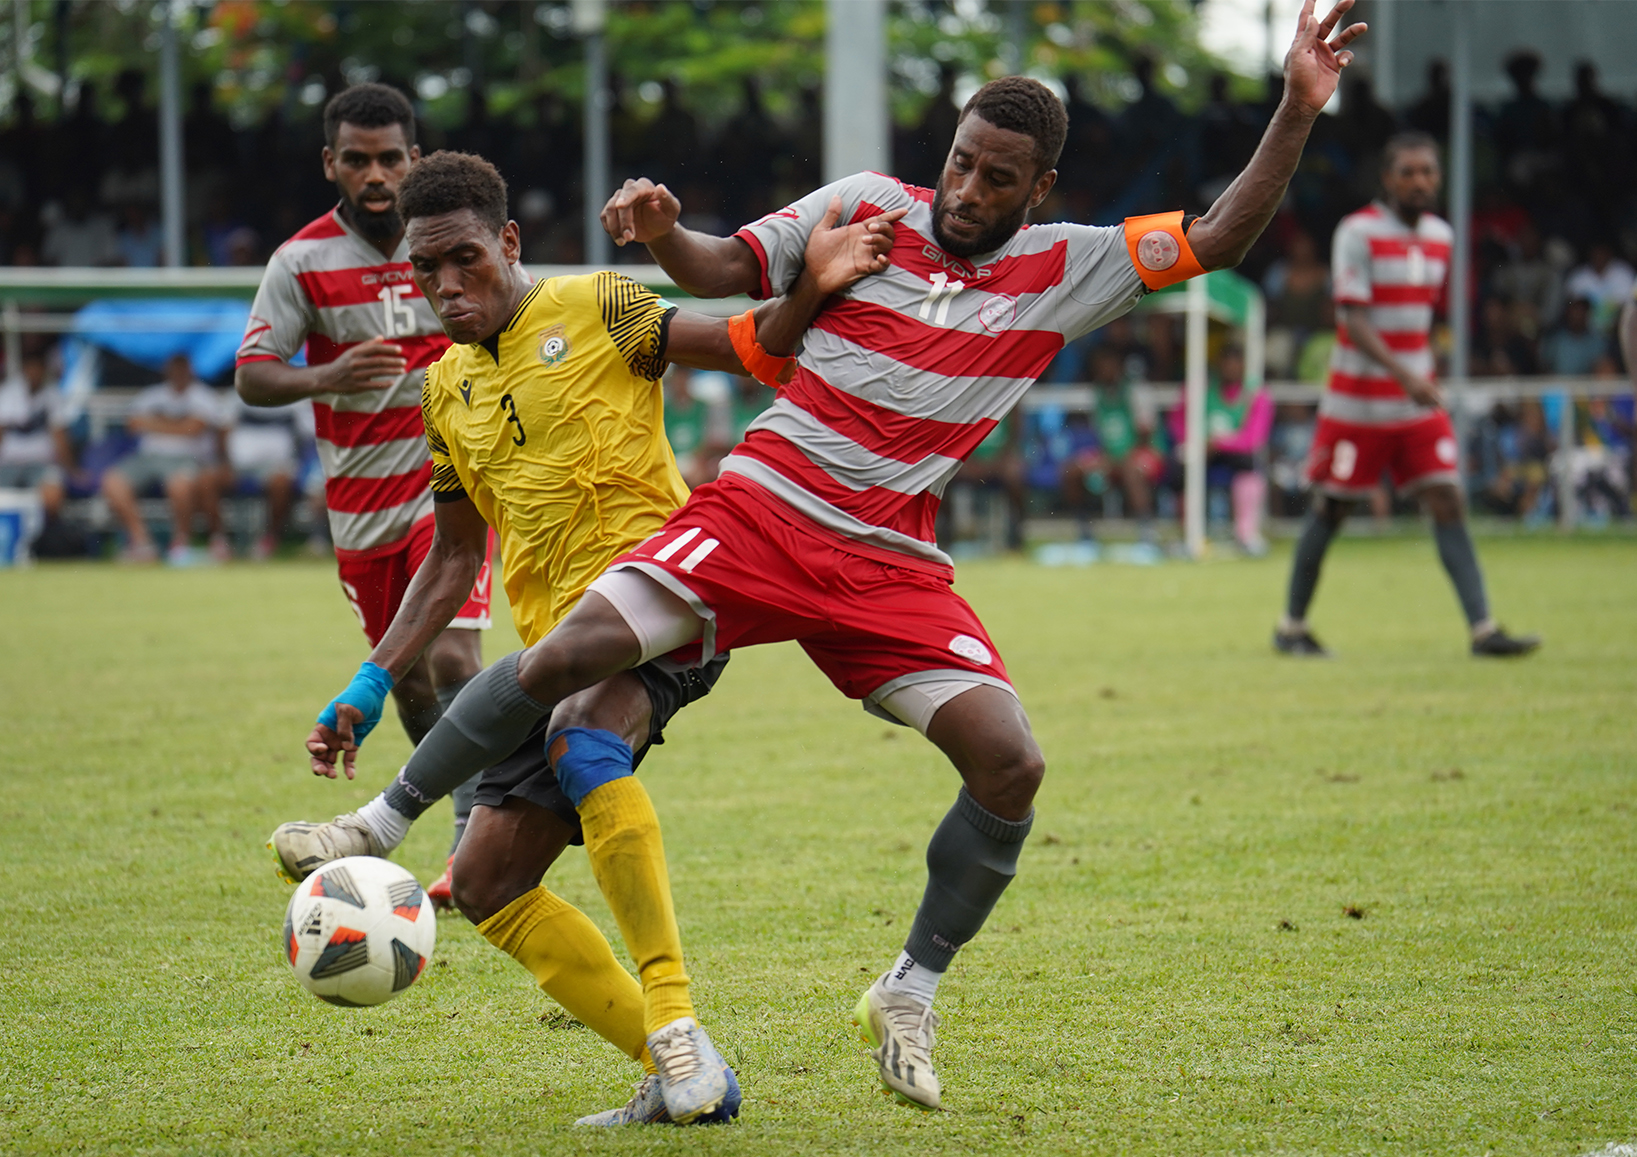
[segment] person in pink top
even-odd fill
[[[1218,360],[1218,372],[1209,382],[1206,395],[1207,475],[1212,484],[1225,477],[1229,486],[1236,540],[1246,552],[1260,557],[1268,549],[1260,529],[1266,498],[1266,480],[1255,458],[1267,444],[1273,421],[1273,403],[1263,388],[1247,389],[1244,383],[1244,354],[1238,346],[1225,346]],[[1182,485],[1181,459],[1187,431],[1186,408],[1180,405],[1169,414],[1169,429],[1175,453],[1170,474],[1173,487]]]

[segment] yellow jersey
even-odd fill
[[[528,292],[508,326],[485,343],[453,346],[427,371],[422,402],[435,500],[468,496],[499,537],[503,579],[517,630],[526,644],[536,643],[562,618],[613,559],[655,533],[689,495],[664,434],[661,384],[666,330],[673,307],[647,289],[618,274],[605,272],[541,280]]]

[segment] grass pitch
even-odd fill
[[[61,566],[0,575],[0,882],[0,1153],[165,1153],[890,1152],[1580,1154],[1637,1138],[1636,543],[1584,539],[1482,542],[1494,600],[1509,625],[1545,633],[1547,649],[1523,664],[1481,664],[1467,657],[1455,603],[1427,541],[1342,542],[1333,553],[1314,619],[1336,662],[1279,661],[1267,648],[1288,561],[1054,572],[1011,561],[963,565],[960,586],[990,624],[1032,715],[1051,767],[1018,881],[943,986],[939,1061],[949,1112],[920,1115],[884,1101],[846,1018],[860,988],[897,952],[923,883],[921,851],[957,784],[930,746],[842,701],[792,646],[741,652],[715,695],[683,716],[643,771],[663,821],[700,1012],[743,1079],[748,1100],[737,1127],[584,1135],[568,1122],[623,1100],[635,1068],[535,992],[525,973],[456,918],[442,920],[436,964],[413,990],[378,1010],[339,1011],[299,990],[281,960],[277,935],[287,894],[261,845],[275,823],[355,808],[383,784],[408,751],[390,720],[370,740],[356,785],[312,779],[299,744],[315,712],[353,672],[365,647],[328,566],[292,564],[182,572]],[[419,825],[398,858],[427,880],[439,869],[449,834],[446,804]],[[581,854],[571,848],[550,882],[614,933]],[[491,659],[516,645],[508,627],[490,633]]]

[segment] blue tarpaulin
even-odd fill
[[[169,357],[178,352],[188,353],[199,377],[213,381],[231,369],[248,322],[249,303],[239,299],[205,299],[169,298],[150,300],[106,300],[87,305],[75,315],[72,332],[79,339],[115,353],[132,362],[159,371]]]

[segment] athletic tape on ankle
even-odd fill
[[[615,780],[634,774],[632,749],[618,736],[608,730],[574,727],[555,732],[546,738],[546,753],[563,791],[578,808],[584,798],[597,788]]]

